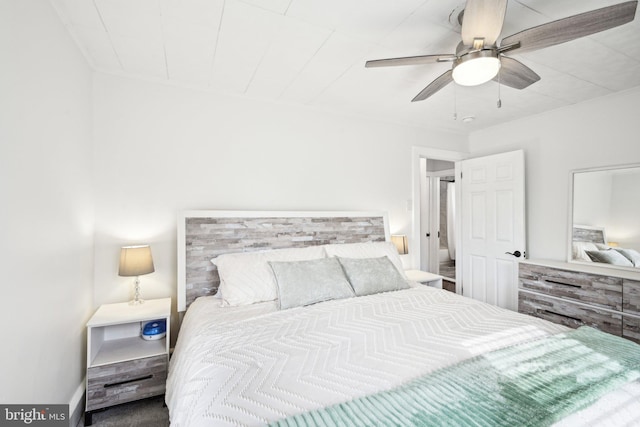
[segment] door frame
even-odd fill
[[[426,147],[412,146],[412,153],[411,165],[412,173],[412,203],[413,207],[412,230],[412,235],[409,252],[412,265],[416,268],[420,269],[421,249],[421,231],[420,226],[422,213],[421,210],[421,174],[420,161],[422,158],[426,159],[443,160],[456,163],[455,170],[457,183],[459,178],[458,162],[466,159],[471,156],[469,153],[431,148]],[[461,242],[461,234],[459,231],[462,224],[461,215],[461,210],[459,207],[456,211],[455,227],[458,231],[455,238],[457,251],[462,251]],[[456,256],[456,293],[461,293],[462,287],[458,285],[458,281],[462,284],[462,276],[461,261],[461,257]],[[456,191],[456,206],[461,207],[461,191]]]

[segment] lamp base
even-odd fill
[[[144,301],[140,296],[140,283],[139,276],[136,276],[134,283],[135,284],[134,295],[134,299],[129,302],[129,305],[140,305],[144,303]]]

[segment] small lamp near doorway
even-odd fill
[[[139,276],[151,273],[155,271],[150,247],[149,245],[138,245],[134,246],[126,246],[121,248],[119,271],[118,275],[124,277],[135,277],[135,288],[134,299],[128,303],[134,305],[144,304],[144,300],[140,298],[140,281]]]
[[[391,240],[394,245],[395,245],[397,250],[400,255],[404,255],[408,254],[408,243],[407,236],[405,235],[391,235]]]

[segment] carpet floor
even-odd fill
[[[103,411],[98,411],[93,414],[92,427],[160,427],[169,426],[169,415],[168,410],[164,405],[164,396],[157,396],[108,408]],[[84,427],[84,418],[82,417],[78,427]]]

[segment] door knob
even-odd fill
[[[505,252],[505,254],[508,254],[513,256],[517,258],[521,257],[521,255],[522,255],[520,251],[517,250],[512,253],[510,252]]]

